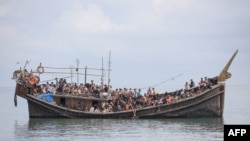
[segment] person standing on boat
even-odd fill
[[[59,86],[59,82],[57,77],[55,77],[56,85],[57,89]]]
[[[91,87],[91,90],[94,91],[96,87],[96,83],[95,85],[94,80],[91,80],[91,85],[90,83]]]
[[[106,83],[104,86],[104,92],[106,92],[106,94],[109,90],[109,88]]]
[[[195,87],[195,84],[192,78],[190,81],[190,89]]]
[[[189,85],[187,81],[185,84],[185,91],[188,91],[189,89]]]
[[[103,91],[104,89],[104,83],[102,81],[99,87],[100,90],[98,91]]]
[[[48,90],[50,86],[49,82],[47,80],[46,85],[46,89],[48,92]]]
[[[134,97],[136,98],[141,96],[141,89],[138,89],[138,92],[137,89],[134,89]]]

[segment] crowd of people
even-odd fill
[[[208,89],[210,89],[212,84],[207,77],[203,77],[196,86],[192,78],[190,82],[186,82],[184,88],[170,93],[166,92],[162,94],[158,93],[155,88],[151,88],[150,86],[143,95],[141,89],[132,88],[126,89],[128,88],[118,88],[114,90],[111,90],[111,86],[102,83],[99,85],[95,84],[93,80],[89,83],[84,85],[84,84],[77,85],[76,83],[67,83],[66,79],[62,79],[58,80],[56,77],[55,83],[51,82],[47,82],[46,84],[41,84],[39,87],[38,93],[45,93],[49,92],[55,94],[67,94],[77,96],[92,96],[100,98],[103,98],[105,92],[105,98],[110,99],[104,103],[103,103],[101,107],[94,105],[91,107],[76,107],[74,108],[94,112],[112,112],[128,110],[132,110],[145,107],[153,106],[157,106],[163,104],[170,104],[199,94]]]
[[[108,99],[107,102],[102,103],[101,108],[100,106],[92,105],[92,107],[85,107],[85,108],[77,106],[74,108],[93,112],[112,112],[128,110],[133,110],[140,108],[152,106],[157,106],[163,104],[169,104],[180,101],[187,98],[192,97],[201,93],[208,89],[211,89],[211,86],[217,83],[217,78],[209,79],[207,77],[201,78],[197,85],[195,85],[195,82],[191,79],[185,83],[184,88],[170,93],[166,92],[162,94],[159,94],[154,87],[149,87],[144,94],[141,89],[133,88],[135,89],[129,88],[130,89],[124,88],[118,88],[112,91],[112,86],[102,83],[99,85],[95,84],[92,79],[90,83],[84,84],[82,83],[78,85],[75,83],[68,83],[66,79],[60,78],[61,79],[55,78],[55,84],[53,81],[43,84],[39,84],[39,77],[35,77],[26,70],[24,71],[20,71],[14,72],[13,77],[19,79],[20,82],[26,85],[34,86],[34,93],[39,94],[47,93],[58,94],[66,94],[76,96],[84,96],[89,97],[104,98]]]
[[[41,83],[40,88],[39,87],[37,88],[40,89],[40,93],[47,93],[47,92],[55,94],[68,94],[77,96],[86,95],[97,95],[104,92],[108,92],[108,85],[101,83],[100,85],[96,85],[92,79],[91,82],[91,83],[84,84],[82,83],[78,85],[76,84],[78,83],[68,83],[67,80],[62,78],[58,80],[58,78],[55,78],[55,84],[52,80],[49,84],[49,82],[46,82],[46,84],[42,84]]]

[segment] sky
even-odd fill
[[[26,60],[29,60],[29,64],[25,67],[29,70],[35,70],[40,63],[45,67],[55,67],[68,68],[77,66],[76,60],[78,59],[80,68],[88,67],[102,69],[102,64],[107,71],[109,62],[109,52],[110,54],[110,66],[111,70],[110,75],[111,84],[114,88],[141,88],[154,87],[161,92],[174,90],[178,88],[183,88],[186,81],[193,79],[197,84],[201,77],[213,77],[218,75],[234,52],[238,49],[238,53],[229,70],[232,74],[231,78],[226,81],[228,85],[250,85],[250,2],[249,0],[162,0],[132,0],[134,1],[108,0],[103,1],[97,0],[22,0],[0,0],[0,54],[1,76],[0,85],[14,87],[16,82],[11,79],[13,71],[14,71],[24,66]],[[65,77],[61,75],[48,75],[42,74],[41,80],[46,80],[58,77]],[[100,76],[88,76],[86,81],[94,80],[97,84],[100,83]],[[92,70],[88,70],[88,74],[96,74],[100,75],[102,71]],[[105,72],[104,82],[107,83],[108,79],[108,71]],[[84,83],[84,76],[80,75],[78,80]],[[73,81],[77,82],[77,76],[73,75]],[[70,68],[62,71],[70,72]],[[80,69],[80,73],[84,73],[84,69]],[[66,81],[71,82],[70,77]],[[45,72],[50,70],[45,68]]]

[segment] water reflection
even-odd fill
[[[145,141],[150,140],[150,141],[155,140],[186,140],[184,141],[193,140],[204,140],[204,139],[213,141],[216,140],[223,140],[223,118],[202,118],[188,119],[141,119],[137,120],[127,119],[29,119],[26,124],[22,124],[18,122],[15,123],[15,129],[16,139],[19,140],[59,140],[107,140],[111,141],[120,140],[141,140]]]

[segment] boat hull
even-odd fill
[[[32,118],[169,118],[188,117],[186,118],[195,117],[223,117],[224,101],[225,86],[222,82],[222,84],[215,85],[212,89],[207,90],[204,92],[195,96],[182,100],[178,102],[156,106],[146,107],[147,108],[136,109],[136,114],[131,110],[127,111],[115,112],[103,113],[89,112],[85,112],[80,110],[76,110],[67,108],[52,104],[28,94],[25,98],[26,98],[28,102],[29,112],[29,117]]]

